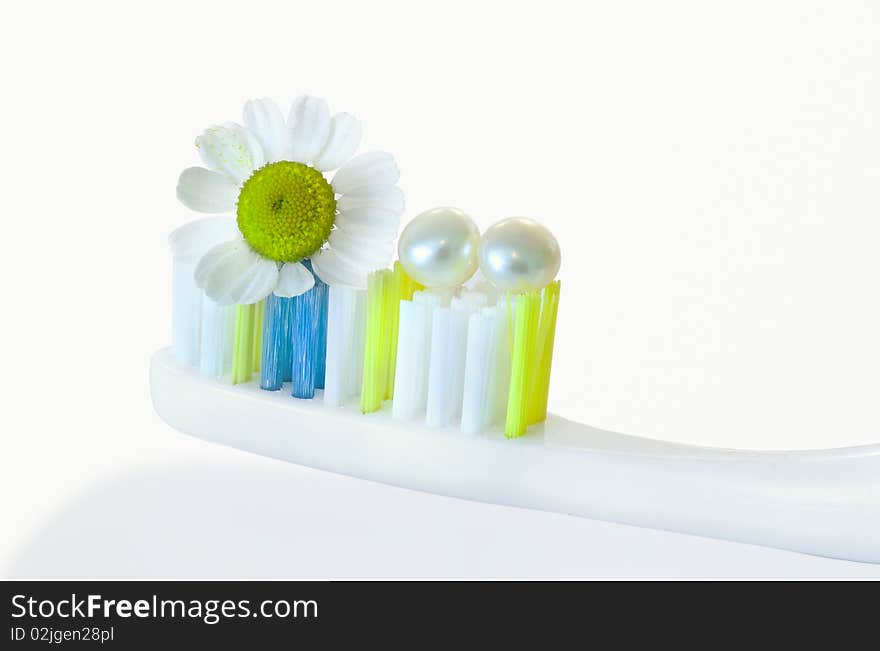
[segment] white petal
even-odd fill
[[[292,297],[300,295],[311,289],[314,285],[314,276],[305,266],[300,263],[285,263],[282,267],[279,276],[278,282],[274,292],[277,296],[286,297]]]
[[[375,238],[367,238],[362,235],[342,230],[333,230],[328,240],[329,246],[332,251],[352,266],[366,272],[387,267],[394,250],[393,239]]]
[[[400,216],[404,209],[404,199],[402,191],[396,186],[383,188],[369,187],[341,196],[336,203],[340,213],[337,217],[336,223],[339,228],[358,232],[385,236],[389,232],[395,237],[400,221]]]
[[[257,170],[265,165],[266,161],[264,152],[257,136],[247,129],[233,122],[227,122],[224,126],[238,133],[240,138],[244,141],[251,155],[253,166],[253,170]]]
[[[276,263],[255,253],[242,238],[222,243],[209,250],[200,260],[195,271],[196,284],[203,289],[209,298],[221,304],[230,304],[237,303],[246,304],[258,301],[271,293],[277,283],[278,271]]]
[[[244,241],[240,237],[236,239],[219,244],[209,250],[199,261],[196,267],[194,277],[198,286],[204,290],[210,298],[223,304],[229,304],[234,302],[231,298],[231,285],[237,282],[237,277],[247,266],[253,262],[253,253]]]
[[[289,134],[281,111],[277,104],[270,98],[250,100],[244,105],[243,120],[245,128],[254,134],[261,146],[265,157],[265,162],[275,162],[286,158],[288,151]]]
[[[254,170],[262,166],[264,161],[262,150],[254,135],[239,125],[232,123],[228,123],[224,125],[211,127],[196,139],[196,145],[203,161],[209,168],[226,174],[238,183],[242,183],[252,174]]]
[[[330,129],[330,117],[328,105],[325,100],[308,96],[299,96],[293,103],[290,110],[288,120],[288,127],[290,131],[290,140],[289,159],[297,162],[309,164],[320,154],[327,142]]]
[[[399,169],[393,157],[385,152],[368,152],[356,156],[343,166],[335,175],[331,183],[336,193],[343,195],[356,192],[376,191],[393,186],[397,183],[399,176]]]
[[[234,211],[239,190],[237,184],[224,174],[196,166],[184,170],[179,177],[177,188],[177,198],[190,209],[206,213],[217,213]]]
[[[360,288],[366,288],[366,272],[351,265],[343,260],[331,249],[323,249],[311,257],[311,261],[313,269],[319,278],[328,285],[345,285]]]
[[[393,240],[397,237],[397,233],[399,225],[399,218],[390,218],[386,221],[376,221],[372,222],[363,220],[353,219],[343,214],[337,216],[335,223],[337,229],[355,234],[359,234],[389,241]]]
[[[378,208],[363,207],[363,208],[350,209],[339,215],[344,216],[346,222],[362,224],[369,226],[384,227],[397,226],[399,223],[399,214],[395,212]]]
[[[398,186],[373,188],[369,187],[358,192],[346,194],[338,199],[337,207],[340,212],[362,208],[374,208],[383,209],[401,215],[404,211],[405,205],[403,192]]]
[[[205,253],[218,244],[229,241],[237,236],[239,232],[235,218],[229,217],[205,217],[185,224],[174,230],[169,236],[168,241],[173,257],[180,259],[195,261],[199,260]]]
[[[279,278],[279,270],[276,262],[267,258],[258,255],[256,260],[243,275],[240,282],[232,291],[232,296],[236,303],[243,304],[250,304],[258,302],[270,294],[276,288]]]
[[[355,152],[360,142],[362,134],[362,127],[360,121],[352,115],[345,113],[335,114],[330,123],[329,135],[326,144],[314,162],[315,168],[322,171],[335,169],[347,161]]]
[[[345,210],[341,210],[335,221],[338,228],[368,235],[385,236],[390,233],[392,238],[396,236],[400,221],[400,212],[396,209],[403,206],[395,205],[390,202],[384,203],[380,201],[372,202],[365,201],[361,202],[349,202],[343,203],[344,196],[339,199],[337,206],[344,206]]]

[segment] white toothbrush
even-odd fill
[[[286,461],[387,484],[466,499],[544,510],[767,546],[849,560],[880,563],[880,445],[814,451],[760,452],[702,448],[607,432],[552,415],[518,439],[509,440],[498,430],[470,436],[452,427],[435,429],[418,422],[391,419],[389,403],[379,413],[363,415],[356,406],[325,408],[320,394],[312,401],[292,399],[284,393],[261,391],[256,382],[233,386],[200,375],[196,369],[177,361],[169,348],[156,352],[151,363],[151,395],[158,414],[172,427],[199,438]]]

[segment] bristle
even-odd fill
[[[292,339],[291,380],[291,395],[298,398],[309,399],[314,397],[316,385],[316,373],[318,365],[318,357],[322,354],[319,348],[319,324],[322,318],[321,310],[323,289],[317,283],[307,292],[291,298],[292,311],[291,332]]]
[[[249,382],[253,371],[253,364],[254,342],[257,304],[236,305],[236,316],[233,352],[232,373],[231,379],[233,384]]]
[[[428,372],[428,385],[426,411],[426,421],[429,426],[440,427],[444,426],[448,423],[449,417],[448,410],[450,389],[448,379],[449,379],[451,362],[449,355],[452,325],[452,315],[450,307],[441,307],[434,311],[431,335],[431,345]]]
[[[450,423],[457,421],[462,413],[462,407],[464,387],[466,376],[466,360],[469,324],[471,316],[486,306],[487,297],[482,292],[462,291],[457,299],[451,300],[451,306],[453,318],[454,358],[453,371],[449,377],[450,391],[449,395],[451,415]]]
[[[477,309],[478,303],[453,297],[450,307],[435,310],[432,328],[430,361],[426,415],[427,425],[434,427],[442,427],[453,423],[461,414],[468,322],[471,314]]]
[[[415,378],[415,407],[417,411],[426,410],[429,379],[430,359],[432,347],[432,336],[434,315],[436,310],[449,304],[449,297],[444,293],[433,291],[415,292],[413,302],[422,306],[422,336],[416,353],[419,372]]]
[[[415,377],[419,370],[419,357],[418,352],[420,340],[424,332],[424,328],[419,320],[423,311],[420,305],[416,304],[411,301],[402,300],[399,307],[398,342],[395,364],[395,383],[392,406],[392,416],[397,419],[409,419],[415,415]]]
[[[388,270],[379,270],[368,275],[367,288],[366,332],[364,349],[363,380],[361,394],[361,409],[364,414],[378,411],[385,397],[388,374],[389,353],[390,345],[389,339],[390,331],[388,298],[387,294],[392,283],[392,272]]]
[[[423,289],[421,285],[408,276],[399,261],[395,261],[393,268],[393,291],[389,292],[388,303],[390,311],[389,344],[388,378],[386,382],[385,400],[394,398],[397,366],[397,358],[399,346],[399,326],[402,301],[409,302],[416,291]]]
[[[315,387],[321,389],[325,388],[326,376],[326,361],[328,317],[329,287],[316,276],[314,289],[317,293],[317,308],[318,312],[317,329],[317,352],[315,376]]]
[[[347,382],[349,396],[358,396],[362,393],[363,381],[363,370],[365,355],[367,320],[367,290],[357,290],[354,317],[352,328],[352,347],[353,353],[352,358],[348,364],[348,373]]]
[[[265,301],[265,306],[263,323],[261,375],[260,387],[265,390],[276,391],[281,389],[285,376],[285,372],[290,373],[290,359],[292,342],[288,327],[290,304],[291,299],[270,294]]]
[[[493,320],[491,316],[483,312],[478,312],[471,315],[468,327],[465,375],[462,403],[461,431],[473,434],[483,431],[488,425],[487,397],[490,369],[491,339]]]
[[[254,313],[254,321],[252,339],[252,349],[251,356],[253,373],[259,374],[261,368],[262,346],[263,324],[265,309],[265,299],[255,304]]]
[[[536,341],[535,367],[533,387],[529,395],[528,410],[528,423],[532,424],[543,421],[546,417],[552,359],[560,290],[560,281],[551,282],[543,291],[541,309]]]
[[[514,333],[511,360],[511,373],[507,413],[505,425],[505,434],[509,439],[523,434],[528,424],[527,411],[528,392],[531,388],[531,374],[534,368],[535,344],[540,308],[540,292],[532,292],[519,295],[515,298],[516,308],[514,323]]]
[[[201,310],[202,304],[202,292],[198,287],[194,279],[195,262],[175,258],[173,262],[172,277],[172,350],[176,358],[183,363],[199,367]]]
[[[354,289],[342,286],[334,286],[329,289],[328,303],[327,340],[325,371],[324,402],[325,406],[336,407],[342,405],[347,396],[345,389],[345,362],[349,353],[348,346],[352,322],[354,302]]]
[[[293,302],[288,298],[284,303],[282,331],[284,344],[282,347],[281,355],[279,363],[282,371],[282,382],[290,382],[292,377],[293,334]]]
[[[473,310],[480,310],[488,305],[488,297],[483,291],[465,290],[464,289],[459,293],[458,300]]]
[[[383,331],[382,335],[384,340],[381,352],[383,356],[382,367],[382,372],[385,376],[381,383],[382,387],[382,393],[381,397],[383,401],[391,399],[393,395],[393,388],[395,375],[396,351],[397,346],[400,296],[400,275],[393,270],[388,276],[386,285],[384,289],[383,324]]]
[[[234,305],[220,305],[203,294],[202,300],[201,317],[200,359],[199,364],[200,372],[204,375],[210,377],[223,378],[231,375],[232,365],[232,358],[235,330],[235,318],[236,310]]]
[[[432,294],[418,291],[413,294],[411,300],[402,300],[399,307],[398,346],[395,365],[396,375],[392,408],[392,416],[397,419],[410,419],[426,408],[427,382],[431,343],[431,334],[434,310],[440,302],[440,297]]]
[[[507,303],[503,300],[491,310],[492,321],[487,394],[487,402],[485,406],[487,411],[486,420],[487,426],[503,426],[506,418],[511,370],[511,345]]]
[[[327,326],[326,364],[324,396],[324,404],[333,407],[340,406],[360,390],[355,379],[362,375],[363,346],[363,306],[366,292],[345,286],[333,286],[329,288]]]

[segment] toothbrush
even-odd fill
[[[163,420],[185,433],[245,450],[338,473],[461,498],[558,512],[866,562],[880,562],[880,445],[820,451],[758,452],[701,448],[606,432],[546,413],[560,293],[558,243],[542,225],[524,218],[505,219],[480,234],[470,217],[455,208],[437,208],[415,217],[399,235],[397,262],[389,264],[403,203],[394,159],[380,151],[355,156],[361,124],[348,114],[330,115],[325,101],[302,96],[294,102],[286,121],[272,100],[253,100],[245,105],[243,123],[210,128],[196,141],[206,168],[190,168],[181,175],[177,196],[191,208],[205,212],[235,212],[238,218],[208,217],[181,227],[170,236],[173,260],[173,346],[155,353],[150,365],[153,404]],[[323,175],[339,167],[330,182]]]

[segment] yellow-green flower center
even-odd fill
[[[268,258],[281,262],[298,261],[315,253],[328,238],[335,219],[336,203],[333,189],[320,172],[302,163],[283,161],[269,164],[256,171],[244,184],[239,195],[237,209],[238,227],[245,239],[255,251]]]

